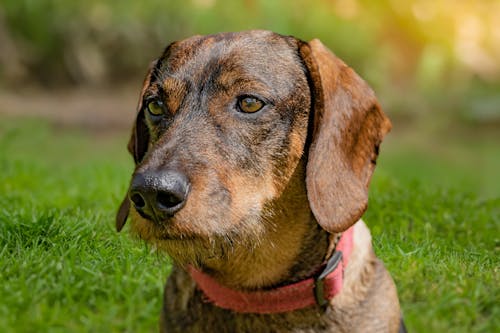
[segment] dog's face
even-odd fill
[[[310,105],[310,95],[305,70],[297,51],[297,41],[262,32],[257,32],[250,35],[224,35],[193,38],[171,45],[153,66],[146,80],[142,96],[139,119],[145,125],[137,140],[140,145],[146,145],[132,180],[131,199],[135,206],[132,211],[134,229],[142,238],[160,241],[169,252],[189,252],[186,248],[206,247],[220,239],[253,237],[263,231],[262,213],[266,204],[279,196],[301,157],[305,143]],[[168,192],[168,184],[163,188],[157,183],[184,183],[176,186],[181,193],[182,208],[174,212],[168,212],[169,203],[164,203],[165,209],[147,206],[162,205],[134,188],[139,178],[151,183],[138,186],[158,187],[152,191]]]
[[[344,131],[339,124],[330,124],[325,131],[320,123],[328,121],[328,113],[318,111],[313,122],[311,109],[325,109],[329,98],[323,88],[325,77],[313,56],[315,48],[296,39],[262,31],[250,31],[192,38],[171,44],[157,61],[153,62],[146,77],[140,100],[137,119],[129,146],[136,163],[128,196],[122,205],[117,221],[118,230],[124,225],[131,201],[132,229],[142,238],[155,243],[180,262],[194,262],[226,253],[236,243],[254,243],[272,226],[272,203],[282,196],[298,166],[307,156],[306,142],[309,127],[314,123],[314,132],[310,133],[312,150],[307,169],[309,180],[304,179],[293,189],[305,194],[307,186],[311,206],[319,223],[325,228],[338,231],[355,222],[365,208],[359,206],[339,223],[324,222],[323,187],[329,184],[321,177],[352,177],[343,174],[345,167],[354,170],[356,180],[346,178],[347,182],[360,182],[365,192],[374,160],[379,143],[388,125],[377,125],[366,152],[357,153],[360,138],[364,143],[366,135],[361,128],[367,120],[372,125],[371,116],[348,115],[357,125]],[[340,85],[336,88],[345,93],[335,103],[347,104],[357,90],[342,89]],[[361,103],[352,107],[366,113],[375,107],[371,101],[368,107]],[[343,150],[341,157],[326,157],[332,149]],[[341,166],[318,168],[333,159]],[[336,139],[348,142],[348,148],[337,147]],[[341,109],[337,117],[344,123],[346,116]],[[347,193],[348,200],[356,200],[356,193]],[[345,154],[353,154],[352,163],[344,158]],[[325,134],[332,126],[338,126],[334,133]],[[344,203],[340,202],[341,209],[349,209]],[[359,138],[351,138],[353,130]]]

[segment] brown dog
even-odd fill
[[[153,62],[146,77],[139,104],[137,120],[128,146],[136,165],[129,191],[117,214],[117,229],[122,230],[130,210],[133,232],[167,252],[176,263],[166,285],[161,322],[161,332],[397,332],[400,328],[400,310],[395,286],[390,276],[372,250],[370,233],[360,218],[367,207],[368,187],[382,139],[391,127],[367,84],[317,40],[307,43],[263,30],[194,37],[169,45],[159,59]]]

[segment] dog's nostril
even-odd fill
[[[143,197],[138,193],[133,193],[130,198],[134,205],[137,209],[141,209],[145,207],[146,205],[146,203]]]
[[[158,204],[166,208],[170,208],[174,207],[178,205],[185,200],[182,198],[175,194],[170,192],[159,192],[157,196],[157,200]]]

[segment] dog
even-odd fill
[[[375,167],[380,144],[392,125],[381,109],[372,90],[357,74],[317,40],[305,42],[293,37],[260,30],[192,37],[170,44],[159,58],[151,63],[140,96],[137,117],[128,146],[136,164],[128,192],[117,213],[116,228],[120,232],[130,214],[132,233],[153,244],[172,258],[174,265],[165,287],[160,323],[160,332],[404,332],[395,284],[383,265],[373,252],[370,233],[361,218],[367,207],[369,182]]]

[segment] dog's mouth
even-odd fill
[[[173,233],[166,233],[157,238],[158,241],[184,241],[188,242],[199,241],[203,240],[199,237],[193,235],[189,235]]]
[[[145,213],[145,212],[136,209],[136,212],[148,223],[152,224],[158,227],[163,229],[168,228],[168,225],[171,224],[172,217],[168,217],[161,219],[157,216],[153,214],[151,215]]]
[[[211,237],[204,234],[202,229],[198,228],[191,222],[176,215],[161,219],[155,219],[132,208],[131,216],[132,224],[132,232],[145,241],[150,241],[154,243],[163,242],[192,242],[207,242],[207,238]]]

